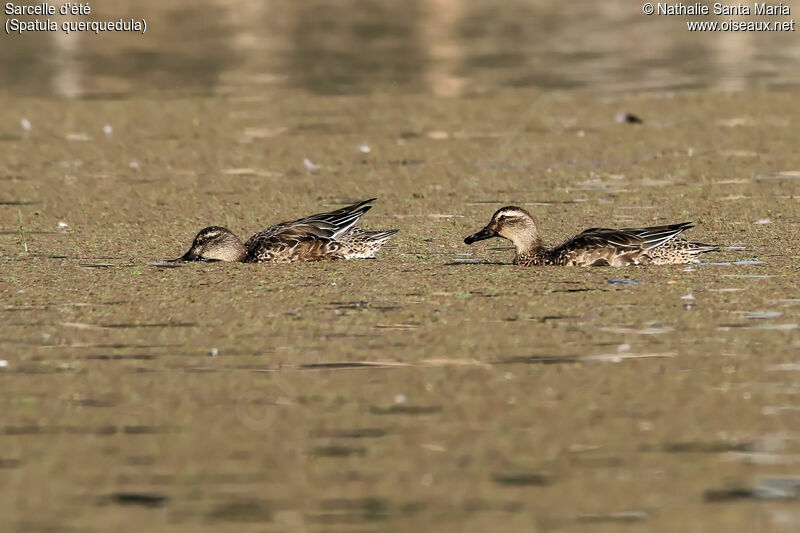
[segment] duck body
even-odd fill
[[[278,224],[255,234],[243,243],[227,228],[212,226],[201,230],[195,238],[189,251],[177,260],[188,261],[225,261],[255,263],[281,263],[362,258],[371,258],[397,230],[371,231],[355,227],[356,222],[373,206],[367,205],[373,198],[335,211],[318,214],[292,221]]]
[[[545,247],[531,214],[517,206],[507,206],[497,211],[484,229],[464,239],[466,244],[494,237],[502,237],[511,240],[516,250],[514,264],[526,266],[554,265],[569,266],[619,266],[652,264],[656,265],[697,263],[699,254],[719,250],[717,246],[676,238],[684,231],[695,226],[692,222],[642,228],[625,228],[621,229],[595,228],[588,229],[553,248]]]

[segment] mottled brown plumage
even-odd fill
[[[265,262],[285,263],[299,261],[313,261],[360,258],[371,258],[397,230],[371,231],[354,227],[360,217],[373,206],[368,205],[374,198],[332,212],[322,213],[289,222],[281,223],[253,235],[244,244],[228,229],[217,226],[207,227],[197,234],[189,251],[177,260],[184,261],[225,261],[258,263]]]
[[[532,216],[526,210],[513,206],[506,206],[495,212],[487,226],[480,231],[465,238],[466,244],[494,237],[502,237],[512,241],[516,250],[514,264],[526,266],[551,265],[578,266],[618,266],[648,264],[677,264],[698,262],[697,254],[719,250],[717,246],[675,238],[682,232],[695,226],[691,222],[653,227],[616,229],[596,228],[588,229],[553,248],[548,248],[544,245]]]

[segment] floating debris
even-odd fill
[[[213,347],[209,352],[209,356],[214,357],[218,356],[219,354],[219,350],[217,347]]]
[[[113,129],[111,125],[107,124],[103,127],[103,132],[105,135],[110,137],[113,133]]]
[[[20,121],[20,124],[23,130],[27,132],[31,131],[32,127],[32,125],[30,121],[26,118],[22,118]]]
[[[8,361],[3,359],[4,360],[0,360],[0,368],[7,368],[9,364]]]
[[[309,159],[308,158],[304,158],[303,163],[306,169],[310,172],[316,172],[322,169],[323,167],[314,163]]]
[[[758,225],[763,225],[772,223],[771,219],[769,218],[766,218],[758,220],[754,222],[752,223]]]
[[[624,111],[617,113],[615,118],[616,122],[620,123],[637,124],[643,124],[644,122],[640,117],[632,113]]]
[[[66,228],[70,226],[66,223],[67,222],[62,221],[59,221],[57,224],[58,227],[61,228]]]
[[[364,144],[365,145],[360,145],[358,148],[359,151],[366,154],[371,152],[371,148],[368,145]]]
[[[621,279],[612,279],[604,281],[606,284],[615,285],[637,285],[641,284],[641,282],[633,280]]]
[[[132,169],[139,169],[140,167],[140,163],[139,165],[138,161],[133,160],[129,162],[128,166]]]
[[[108,501],[120,505],[137,505],[147,507],[162,507],[169,501],[169,497],[161,494],[153,493],[123,492],[116,492],[108,495]]]

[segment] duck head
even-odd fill
[[[506,206],[495,212],[490,221],[482,230],[466,237],[463,241],[468,245],[474,242],[495,237],[500,237],[510,240],[514,245],[518,253],[525,252],[542,245],[535,222],[530,214],[522,208],[514,206]]]
[[[211,226],[200,231],[195,238],[189,251],[174,261],[215,261],[240,262],[244,260],[247,251],[240,239],[227,228],[216,226]]]

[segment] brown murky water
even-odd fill
[[[33,126],[25,137],[8,125],[3,133],[0,257],[2,264],[2,441],[3,522],[16,530],[149,528],[197,530],[200,526],[305,531],[379,531],[433,525],[440,530],[481,531],[498,522],[519,530],[624,529],[634,522],[649,530],[707,529],[713,525],[739,531],[796,526],[795,488],[771,492],[763,487],[797,473],[797,391],[800,297],[797,287],[798,159],[793,92],[691,95],[608,100],[508,91],[501,98],[440,101],[417,97],[282,97],[280,109],[267,98],[97,102],[14,100]],[[513,201],[535,212],[547,237],[554,242],[588,226],[696,220],[693,237],[734,247],[711,258],[724,264],[617,269],[518,268],[504,265],[512,255],[500,240],[467,247],[460,240],[483,224],[497,206]],[[375,194],[381,200],[363,220],[368,227],[402,229],[378,260],[296,265],[189,264],[167,269],[147,263],[182,254],[199,227],[221,222],[244,236],[271,223]],[[633,109],[647,120],[642,126],[614,122],[617,109]],[[14,113],[4,109],[0,124],[14,124]],[[323,167],[309,174],[304,157]]]
[[[4,531],[364,531],[626,531],[793,531],[800,527],[800,442],[797,373],[800,367],[799,217],[798,90],[620,93],[550,92],[531,87],[465,91],[471,97],[436,98],[432,87],[404,86],[386,93],[352,81],[370,94],[335,95],[347,88],[298,91],[294,83],[225,85],[216,73],[209,96],[142,93],[134,77],[111,98],[116,77],[87,76],[86,99],[24,98],[9,80],[0,114],[0,409],[0,523]],[[496,208],[512,202],[533,211],[550,243],[587,228],[696,221],[690,237],[727,246],[707,264],[618,269],[520,268],[507,265],[513,253],[502,240],[463,245],[463,237],[481,227]],[[244,237],[268,225],[373,196],[380,199],[362,221],[368,228],[402,230],[375,260],[295,265],[150,264],[183,254],[198,228],[222,223]],[[644,124],[617,123],[619,110],[642,116]],[[325,18],[277,10],[312,25]],[[480,69],[465,87],[482,87]],[[334,77],[308,68],[309,76]]]

